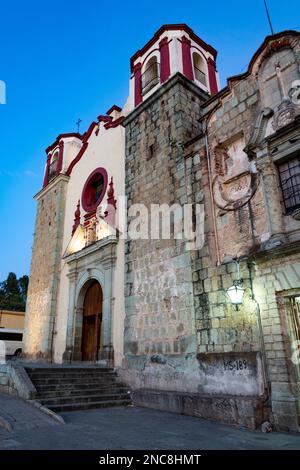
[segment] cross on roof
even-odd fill
[[[79,117],[78,120],[76,122],[77,127],[77,131],[79,134],[80,125],[82,121]]]

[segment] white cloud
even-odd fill
[[[33,172],[35,171],[30,170],[26,170],[25,172],[24,170],[24,175],[27,176],[32,177],[36,177],[38,176],[37,173]]]

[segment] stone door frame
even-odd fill
[[[110,367],[114,366],[113,347],[113,303],[114,305],[113,290],[114,274],[116,259],[116,246],[117,240],[115,236],[111,236],[97,242],[81,251],[66,257],[65,258],[69,266],[69,297],[68,316],[66,338],[66,348],[63,357],[64,361],[69,362],[82,360],[81,346],[83,313],[83,305],[86,292],[92,281],[96,281],[100,284],[103,294],[103,304],[100,349],[98,355],[98,362]]]

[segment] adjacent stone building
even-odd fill
[[[220,91],[215,49],[201,40],[187,25],[165,25],[131,59],[130,94],[124,109],[114,106],[83,134],[62,134],[49,149],[43,189],[39,194],[28,303],[25,352],[28,357],[52,358],[56,361],[93,360],[113,366],[132,389],[135,403],[204,417],[255,428],[268,419],[280,430],[299,430],[300,406],[299,351],[300,333],[300,34],[295,31],[286,31],[266,38],[251,60],[247,72],[229,79],[226,87]],[[200,247],[185,235],[166,237],[152,230],[164,209],[170,208],[170,226],[175,236],[179,209],[192,206],[192,225],[196,231],[201,227],[203,239]],[[126,224],[122,223],[122,195],[127,197],[128,218]],[[133,225],[140,235],[131,236]],[[101,207],[107,198],[107,207]]]

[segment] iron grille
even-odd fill
[[[195,79],[197,80],[205,86],[207,86],[205,73],[196,67],[194,65],[194,69]]]
[[[159,81],[159,63],[157,62],[153,62],[145,71],[142,75],[141,77],[141,81],[142,93],[144,94],[157,84]]]
[[[56,175],[56,173],[57,161],[56,161],[52,163],[51,164],[49,168],[49,173],[48,177],[49,181],[55,177]]]
[[[291,213],[296,209],[300,207],[300,157],[298,157],[280,165],[279,166],[279,172],[282,190],[284,203],[287,213]]]

